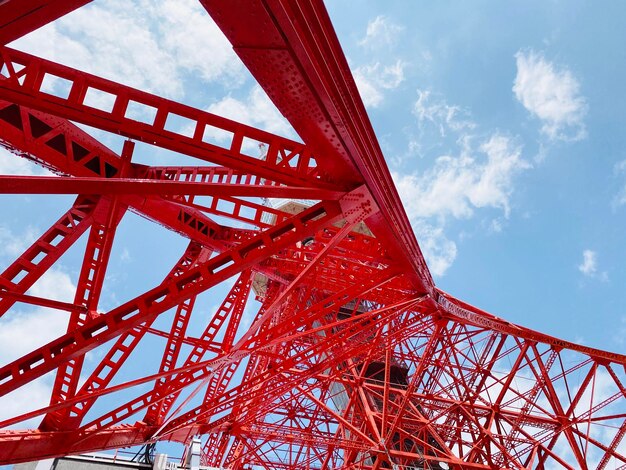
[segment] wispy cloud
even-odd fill
[[[626,183],[615,196],[613,199],[613,206],[621,206],[626,204]],[[616,176],[621,176],[626,174],[626,160],[623,160],[614,165],[614,172]]]
[[[597,252],[589,249],[585,249],[582,254],[583,258],[582,263],[578,266],[578,270],[585,276],[589,278],[597,278],[604,281],[608,281],[608,275],[605,271],[601,272],[598,269]]]
[[[447,219],[468,219],[474,215],[475,209],[490,208],[502,210],[504,218],[509,217],[514,176],[531,166],[522,157],[522,147],[509,137],[495,133],[475,148],[467,141],[459,156],[439,156],[433,167],[424,172],[403,174],[392,172],[398,191],[433,274],[441,277],[452,264],[458,251],[455,242],[447,238],[444,231]],[[497,226],[493,231],[498,233],[502,228],[502,220],[498,219]]]
[[[417,89],[418,98],[413,107],[413,113],[418,119],[420,126],[429,123],[437,127],[441,136],[446,136],[450,130],[456,132],[473,130],[477,124],[471,120],[467,112],[459,106],[452,106],[446,103],[444,99],[439,99],[433,95],[431,91]]]
[[[579,271],[588,276],[592,276],[596,274],[597,270],[597,255],[595,251],[589,250],[583,250],[583,261],[578,267]]]
[[[28,353],[58,337],[66,332],[69,317],[67,312],[46,308],[28,308],[28,306],[17,304],[15,308],[0,319],[0,363],[6,364]],[[30,383],[19,389],[0,398],[0,420],[15,416],[44,406],[49,403],[53,377],[49,374]],[[76,287],[68,274],[61,268],[51,268],[28,292],[37,296],[65,301],[72,301]],[[36,418],[14,426],[19,428],[34,427],[38,424]]]
[[[542,122],[542,132],[553,140],[566,140],[573,141],[582,139],[586,137],[586,130],[584,120],[587,110],[587,102],[580,92],[580,84],[571,71],[563,66],[556,66],[545,58],[542,54],[529,50],[519,52],[515,55],[517,67],[517,74],[514,82],[513,91],[516,97],[528,111]]]
[[[0,257],[4,257],[13,261],[13,259],[22,254],[26,248],[34,242],[40,234],[36,228],[32,226],[27,226],[20,234],[16,233],[10,228],[4,225],[0,225]]]
[[[420,138],[409,136],[409,155],[424,158],[430,155],[436,156],[431,166],[417,172],[412,167],[407,171],[407,161],[398,161],[392,175],[406,210],[433,274],[441,277],[453,263],[458,251],[455,241],[447,231],[455,220],[468,220],[476,216],[479,211],[489,209],[488,217],[480,223],[490,234],[501,233],[511,212],[516,176],[531,168],[531,164],[522,155],[523,146],[519,139],[498,131],[483,132],[468,110],[460,106],[448,103],[445,98],[428,90],[418,89],[412,111],[417,120]],[[424,148],[422,142],[436,142],[433,146]],[[453,149],[443,150],[442,142]]]
[[[244,76],[244,66],[233,51],[232,47],[224,35],[198,1],[194,0],[166,0],[162,2],[154,2],[155,13],[159,26],[159,35],[170,57],[184,70],[191,73],[199,73],[204,81],[218,81],[229,84],[241,84]]]
[[[24,176],[33,175],[53,175],[48,170],[36,164],[31,161],[14,154],[0,144],[0,174],[5,175],[20,175]]]
[[[0,398],[0,421],[15,417],[20,415],[46,406],[49,404],[52,388],[50,381],[46,377],[36,379],[5,395]],[[35,429],[41,421],[41,417],[37,417],[26,421],[21,422],[9,427],[16,429]]]
[[[39,308],[27,313],[21,312],[12,312],[4,317],[0,323],[0,358],[4,364],[14,360],[55,339],[66,332],[68,319],[67,313],[49,309]]]
[[[396,183],[400,192],[404,197],[405,208],[411,217],[416,218],[435,217],[444,218],[448,216],[459,219],[471,217],[475,209],[487,207],[501,209],[507,217],[510,211],[510,198],[513,191],[512,179],[517,174],[531,165],[521,157],[522,148],[509,137],[499,134],[494,134],[474,149],[468,141],[458,156],[442,156],[437,158],[433,167],[424,172],[401,175],[395,173]]]
[[[76,286],[71,279],[68,273],[61,268],[52,267],[30,288],[29,293],[33,295],[45,298],[68,302],[72,302],[76,291]]]
[[[124,263],[130,262],[132,259],[132,257],[128,248],[129,247],[123,247],[119,257],[119,260]]]
[[[290,125],[277,109],[260,86],[255,85],[244,99],[238,99],[231,96],[230,95],[215,103],[208,107],[209,112],[246,124],[257,127],[263,130],[273,133],[293,138],[296,135]]]
[[[384,92],[390,90],[396,89],[405,79],[404,70],[406,65],[402,60],[398,60],[390,65],[383,65],[379,62],[359,67],[354,70],[354,78],[364,103],[368,107],[376,108],[381,105],[384,99]]]
[[[359,42],[359,46],[370,48],[390,47],[396,44],[399,36],[405,28],[393,22],[386,16],[379,15],[368,23],[365,36]]]
[[[206,81],[221,81],[228,84],[241,83],[243,67],[224,36],[199,3],[192,0],[169,0],[157,2],[111,0],[105,5],[94,3],[77,10],[57,22],[52,23],[15,42],[15,47],[104,77],[148,91],[174,98],[184,97],[183,77],[185,73],[192,73]]]
[[[395,47],[404,28],[384,16],[378,16],[368,22],[364,38],[357,42],[361,48],[366,49],[369,62],[360,65],[352,66],[353,75],[361,97],[366,107],[371,108],[376,108],[382,105],[388,92],[398,88],[405,78],[406,61],[399,59],[390,62],[390,57],[398,57]]]
[[[412,219],[412,226],[420,245],[420,247],[428,263],[428,267],[433,275],[438,276],[443,276],[451,266],[456,258],[457,254],[457,246],[455,242],[447,237],[441,224],[431,223],[425,219]]]

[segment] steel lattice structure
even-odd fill
[[[233,469],[410,468],[626,468],[626,421],[625,356],[584,347],[517,326],[460,301],[435,287],[401,204],[345,58],[321,0],[200,0],[203,6],[226,35],[240,58],[302,139],[303,144],[3,46],[81,6],[88,0],[9,0],[0,3],[0,143],[14,153],[49,168],[60,176],[0,176],[1,193],[77,194],[74,204],[0,275],[0,314],[9,314],[16,303],[34,304],[68,312],[68,333],[0,368],[0,394],[9,393],[48,373],[56,373],[50,406],[0,422],[0,462],[5,463],[168,440],[186,443],[195,435],[204,435],[203,464]],[[98,308],[116,228],[130,210],[189,239],[188,247],[160,285],[103,313]],[[74,302],[66,303],[27,294],[29,288],[83,235],[88,239]],[[155,335],[166,338],[159,369],[118,384],[113,378],[141,341]],[[198,295],[237,275],[221,305],[210,314],[200,338],[186,332]],[[196,158],[197,166],[150,167],[132,162],[134,140]],[[72,123],[77,122],[129,138],[118,154]],[[69,82],[69,94],[59,97],[42,90],[43,79],[52,76]],[[83,369],[85,354],[110,340],[111,346],[94,370]],[[93,108],[84,98],[93,90],[110,94],[114,104],[108,109]],[[143,123],[128,116],[130,104],[153,108],[154,119]],[[259,310],[249,329],[241,325],[244,307],[253,294]],[[101,398],[122,392],[129,398],[93,415]],[[187,136],[165,125],[173,117],[183,117],[194,125]],[[168,332],[152,326],[159,315],[174,310],[174,319]],[[231,136],[227,144],[207,140],[206,128],[216,128]],[[265,152],[257,158],[245,150],[248,141],[265,143]],[[37,430],[16,430],[21,422],[36,417],[42,421]],[[293,201],[279,207],[266,204],[268,197]]]

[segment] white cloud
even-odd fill
[[[20,175],[24,176],[39,175],[52,175],[52,173],[42,167],[27,159],[14,154],[0,144],[0,175]]]
[[[467,112],[458,106],[453,106],[449,105],[443,100],[433,100],[433,94],[428,90],[421,90],[417,89],[418,97],[413,109],[413,113],[418,119],[420,126],[429,121],[439,129],[439,134],[443,137],[447,135],[447,131],[450,130],[457,132],[473,130],[477,124],[471,120]]]
[[[512,179],[516,174],[531,166],[521,156],[521,146],[515,144],[509,138],[499,134],[494,134],[478,148],[480,157],[467,144],[458,157],[446,156],[439,157],[432,168],[419,174],[414,173],[402,175],[394,172],[394,178],[408,214],[412,219],[438,216],[442,218],[449,216],[456,218],[468,218],[473,215],[474,209],[488,207],[502,209],[507,217],[510,210],[510,197],[513,190]]]
[[[207,110],[212,113],[250,125],[272,133],[290,137],[295,137],[294,132],[289,124],[272,103],[260,86],[256,85],[250,92],[244,101],[228,96],[218,102],[211,105]],[[216,140],[220,140],[221,135],[215,135]]]
[[[592,276],[596,274],[597,270],[597,253],[591,250],[583,250],[583,262],[578,267],[579,271],[588,276]]]
[[[379,107],[383,100],[383,95],[377,88],[377,87],[361,74],[358,69],[354,71],[354,78],[362,100],[365,106],[374,108]]]
[[[41,307],[24,311],[13,309],[0,318],[0,363],[5,364],[11,362],[66,333],[69,316],[67,312]],[[48,374],[0,398],[0,420],[16,416],[45,406],[49,403],[52,386],[52,374]],[[28,291],[33,295],[65,301],[71,301],[74,295],[75,287],[66,273],[59,269],[52,268]],[[35,427],[40,418],[36,418],[13,426],[18,428]],[[17,304],[23,308],[24,304]]]
[[[361,96],[366,107],[376,108],[382,104],[385,90],[392,90],[398,87],[404,80],[404,69],[406,65],[403,61],[398,60],[393,64],[384,66],[379,62],[359,67],[353,71],[355,81]]]
[[[0,421],[15,417],[28,412],[45,407],[49,404],[52,390],[52,386],[48,377],[37,379],[22,386],[16,390],[0,397]],[[9,427],[17,429],[32,429],[37,427],[41,420],[41,416],[25,421],[21,422]]]
[[[94,3],[79,9],[67,16],[38,30],[15,42],[15,47],[40,56],[144,90],[178,99],[184,95],[182,72],[195,73],[207,81],[220,80],[230,83],[238,83],[243,67],[223,35],[198,2],[191,0],[152,2],[141,0],[130,2],[119,0],[111,0],[105,5]],[[57,89],[61,84],[55,83]]]
[[[76,291],[76,286],[72,281],[69,274],[58,268],[53,267],[46,271],[44,275],[30,288],[29,293],[35,296],[62,301],[67,302],[72,302]]]
[[[180,67],[192,73],[199,72],[203,79],[207,81],[218,80],[232,84],[240,84],[244,76],[244,67],[233,51],[231,45],[208,14],[197,0],[167,0],[156,4],[156,16],[158,16],[160,33],[167,51]]]
[[[66,332],[69,313],[47,308],[38,308],[33,311],[25,312],[15,312],[11,311],[3,316],[0,320],[0,360],[5,364],[16,359],[57,338]]]
[[[436,140],[449,136],[454,140],[448,140],[459,147],[458,154],[439,154],[430,168],[418,171],[391,171],[405,209],[432,271],[435,276],[442,276],[455,260],[457,253],[456,243],[447,236],[445,230],[451,219],[468,219],[474,216],[477,210],[486,208],[502,212],[498,215],[490,214],[482,223],[489,233],[496,234],[502,231],[511,210],[511,200],[514,190],[514,178],[523,171],[531,168],[531,164],[522,157],[522,146],[518,141],[499,132],[491,132],[486,138],[476,134],[477,125],[469,112],[458,106],[448,104],[445,100],[426,90],[417,90],[417,99],[412,109],[422,131],[424,123],[432,125],[439,131]],[[420,141],[411,136],[409,143],[410,154],[424,153]],[[459,240],[466,236],[461,232]]]
[[[443,227],[432,225],[422,219],[412,221],[412,225],[422,251],[432,274],[436,276],[443,276],[456,259],[457,253],[457,247],[455,242],[446,237]]]
[[[149,28],[148,17],[141,14],[137,4],[128,4],[125,8],[120,2],[114,1],[105,6],[95,3],[77,10],[58,22],[50,24],[17,41],[15,47],[52,60],[132,86],[168,96],[180,96],[182,92],[175,62],[159,44],[158,40]]]
[[[389,47],[396,44],[398,37],[404,28],[394,23],[385,16],[379,15],[368,23],[365,37],[359,41],[359,45],[370,48],[377,48],[383,46]]]
[[[392,63],[385,63],[378,60],[373,60],[367,64],[353,67],[353,76],[362,99],[366,107],[375,108],[381,105],[384,100],[385,91],[392,90],[398,87],[405,79],[404,71],[407,64],[399,59]],[[363,47],[373,50],[384,48],[390,48],[395,45],[400,34],[404,28],[394,23],[384,16],[378,16],[372,20],[368,24],[365,36],[358,44]]]
[[[598,278],[604,281],[608,280],[608,274],[605,272],[598,272],[597,252],[587,249],[582,252],[583,258],[582,264],[578,265],[578,270],[587,277],[592,278]]]
[[[491,220],[488,225],[488,230],[493,233],[501,233],[503,229],[503,224],[504,222],[502,218],[496,218],[492,220]]]
[[[626,185],[624,185],[614,198],[613,203],[614,206],[620,206],[626,204]],[[614,173],[617,175],[621,175],[626,173],[626,160],[617,163],[614,168]]]
[[[22,254],[26,248],[32,244],[37,239],[40,234],[36,228],[32,226],[28,226],[22,233],[16,234],[8,227],[0,225],[0,256],[11,258],[11,262],[18,256]]]
[[[557,67],[552,63],[546,60],[542,54],[531,51],[520,51],[515,55],[517,66],[517,74],[515,78],[513,89],[516,97],[530,113],[540,119],[543,123],[542,130],[550,139],[569,140],[580,140],[586,136],[586,130],[584,120],[587,110],[586,100],[580,94],[580,84],[571,71],[564,67]]]
[[[477,209],[488,208],[501,210],[504,218],[494,218],[489,231],[496,233],[502,230],[503,219],[509,216],[511,203],[510,199],[513,192],[513,177],[531,165],[522,158],[520,145],[504,135],[495,133],[475,148],[472,144],[472,138],[466,133],[460,140],[462,147],[459,156],[442,156],[436,159],[434,165],[429,169],[420,173],[392,173],[397,188],[432,273],[437,276],[443,275],[455,260],[457,253],[456,243],[445,235],[444,229],[448,218],[465,219],[472,217]]]
[[[0,319],[0,363],[5,364],[9,363],[64,334],[67,328],[68,313],[50,309],[38,308],[28,312],[9,312]],[[6,419],[49,405],[52,387],[52,378],[50,373],[45,376],[39,378],[0,398],[0,420]],[[35,428],[38,424],[41,418],[36,418],[17,424],[11,427],[20,428]]]

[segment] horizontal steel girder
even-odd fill
[[[197,434],[206,436],[202,460],[207,466],[233,468],[445,468],[603,468],[626,465],[622,442],[626,432],[626,356],[577,345],[507,322],[436,289],[410,226],[323,3],[317,0],[292,1],[202,0],[203,5],[233,45],[239,56],[304,142],[298,142],[3,46],[0,50],[0,63],[7,75],[0,78],[0,145],[59,176],[0,176],[0,194],[77,194],[74,204],[0,274],[0,313],[11,317],[16,302],[59,310],[50,315],[70,315],[65,334],[0,367],[0,394],[27,390],[23,387],[51,372],[56,373],[49,405],[0,422],[0,464],[169,440],[186,443]],[[99,302],[118,225],[129,209],[189,239],[187,248],[160,284],[103,312]],[[0,1],[0,43],[4,44],[67,13],[86,2]],[[61,302],[27,292],[89,231],[73,302]],[[117,153],[70,122],[81,123],[194,158],[196,165],[151,166],[134,163],[135,143],[128,139]],[[155,369],[139,368],[130,378],[120,373],[149,338],[163,342]],[[197,310],[197,298],[236,277],[221,301],[209,312]],[[61,97],[42,87],[49,76],[67,79],[70,93]],[[83,356],[110,341],[101,359],[89,366]],[[7,429],[34,418],[43,419],[37,430]],[[111,107],[98,106],[92,94],[109,94]],[[155,117],[143,120],[131,111],[153,109]],[[170,123],[179,117],[189,120],[189,128],[178,128]],[[165,327],[156,321],[169,310],[173,320]],[[275,208],[268,199],[290,199]],[[228,137],[222,141],[211,136],[216,130]],[[201,333],[191,335],[192,321]]]

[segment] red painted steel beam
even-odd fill
[[[408,299],[400,302],[400,306],[390,305],[384,315],[377,315],[377,312],[370,312],[372,316],[355,316],[348,321],[345,328],[333,331],[329,329],[328,334],[316,335],[319,330],[311,331],[312,321],[300,318],[292,318],[291,322],[307,322],[305,332],[295,336],[287,334],[279,335],[272,331],[265,332],[274,338],[274,345],[285,344],[288,352],[295,342],[295,338],[312,334],[318,341],[301,348],[295,348],[287,355],[285,350],[274,356],[264,369],[255,371],[249,380],[242,380],[240,387],[247,388],[252,397],[241,394],[233,395],[237,400],[239,406],[243,405],[249,407],[252,413],[258,413],[257,408],[263,410],[263,404],[269,405],[267,397],[276,397],[288,392],[296,383],[316,376],[334,365],[340,364],[362,352],[362,345],[373,338],[372,332],[395,316],[400,314],[402,306],[419,303],[421,299]],[[178,417],[170,423],[173,429],[190,421],[201,419],[216,411],[216,404],[211,403],[199,406]],[[281,380],[281,374],[293,369],[296,376],[288,380]],[[305,360],[313,355],[321,357],[321,361],[313,366]],[[421,323],[421,315],[413,315],[411,323]],[[267,347],[268,342],[262,335],[258,342],[263,347]],[[288,323],[274,328],[283,329],[292,326]],[[295,308],[293,314],[300,317],[300,313]],[[293,365],[308,366],[292,369]],[[165,435],[172,430],[163,431]],[[214,407],[207,409],[207,405]],[[323,308],[329,308],[325,304]]]
[[[151,330],[150,325],[153,322],[149,321],[121,335],[105,356],[103,360],[83,383],[77,394],[89,397],[62,410],[47,414],[39,429],[45,430],[53,423],[60,422],[63,428],[77,427],[82,419],[94,403],[96,399],[94,392],[106,388],[133,351],[131,344],[137,344],[144,335]],[[165,278],[164,282],[173,280],[186,272],[200,262],[205,262],[209,256],[208,250],[194,242],[190,242],[185,252]]]
[[[0,394],[56,369],[60,374],[62,392],[54,391],[52,405],[3,421],[3,427],[48,414],[39,431],[1,431],[0,458],[5,463],[143,443],[159,438],[186,441],[195,434],[208,433],[215,448],[207,457],[211,465],[235,468],[351,468],[424,467],[447,461],[451,468],[527,468],[557,464],[570,469],[568,453],[581,469],[592,459],[602,466],[626,461],[619,451],[625,433],[625,357],[569,343],[512,324],[432,289],[420,267],[419,249],[403,239],[402,212],[348,68],[321,2],[314,1],[203,2],[224,15],[215,17],[237,41],[237,50],[306,140],[300,145],[244,126],[5,48],[10,79],[0,81],[0,96],[19,98],[21,105],[0,100],[0,141],[13,151],[68,177],[12,181],[60,186],[56,190],[103,191],[116,196],[93,197],[75,207],[15,262],[0,279],[8,294],[0,293],[0,306],[22,301],[74,311],[74,306],[22,294],[90,225],[92,229],[83,268],[77,294],[91,313],[61,337],[0,368]],[[113,221],[111,199],[195,240],[162,284],[103,315],[95,312],[113,232],[103,239],[102,221]],[[128,163],[130,144],[125,143],[124,160],[65,119],[72,116],[169,148],[197,149],[206,159],[226,164],[219,167],[151,167]],[[240,325],[252,278],[246,272],[206,323],[205,331],[196,342],[185,333],[194,297],[221,280],[247,269],[268,275],[257,300],[264,301],[247,333]],[[163,334],[168,341],[160,368],[111,385],[114,375],[148,332]],[[293,215],[234,197],[247,190],[264,197],[312,187],[329,197],[315,207]],[[62,370],[89,350],[114,337],[118,339],[79,390]],[[68,98],[45,94],[39,89],[45,73],[68,75],[73,87]],[[200,137],[206,124],[232,129],[233,141],[227,146],[208,146]],[[244,138],[253,136],[272,138],[267,158],[250,159],[242,154]],[[134,98],[157,109],[157,120],[140,124],[127,117],[126,108]],[[89,108],[84,101],[91,87],[114,94],[113,110]],[[163,124],[171,113],[196,119],[192,137],[175,132]],[[258,225],[259,231],[232,229],[214,223],[199,210]],[[169,308],[178,308],[170,331],[151,329],[154,319]],[[200,187],[222,192],[210,207],[202,207],[192,191]],[[350,232],[350,227],[366,218],[376,238]],[[208,384],[203,401],[191,405],[198,383]],[[591,427],[616,430],[613,438],[599,439]],[[191,351],[180,367],[175,362],[191,339]],[[133,425],[120,425],[147,410],[147,417]],[[215,201],[234,202],[232,209],[220,210]],[[91,407],[104,396],[105,410]],[[143,384],[137,396],[122,395]],[[19,273],[24,271],[28,282],[19,284]],[[55,249],[50,236],[62,236]],[[172,406],[180,393],[184,406]],[[235,373],[247,361],[242,377]],[[209,259],[212,248],[222,253]],[[26,62],[22,71],[12,63]]]
[[[124,169],[121,157],[69,121],[24,107],[0,101],[0,141],[13,152],[48,168],[57,173],[73,176],[111,178],[118,175]],[[209,246],[222,249],[225,243],[218,241],[224,234],[221,227],[198,209],[193,207],[184,207],[154,195],[141,196],[137,195],[124,195],[121,200],[151,220],[155,221],[176,232]],[[150,173],[145,165],[132,165],[123,171],[133,177],[134,167],[142,175],[150,179],[168,176],[172,173],[156,170]],[[213,198],[216,205],[219,199]]]
[[[221,183],[209,183],[128,178],[69,177],[29,176],[0,175],[0,194],[96,194],[101,195],[118,194],[131,194],[144,195],[149,194],[165,196],[178,195],[202,195],[224,197],[264,197],[321,200],[338,200],[344,192],[315,188]]]
[[[57,19],[90,2],[92,0],[5,0],[0,3],[0,44],[6,44],[27,34]]]
[[[266,348],[273,343],[286,341],[311,334],[315,334],[315,330],[307,332],[294,333],[301,325],[311,325],[312,322],[335,309],[344,302],[348,292],[356,290],[360,293],[369,292],[387,283],[394,275],[389,272],[381,272],[377,277],[359,280],[358,284],[346,289],[331,298],[327,298],[318,305],[313,306],[305,311],[293,323],[287,324],[280,323],[261,334],[259,338],[246,346],[248,354],[256,348]],[[91,400],[100,395],[114,392],[132,386],[158,379],[166,375],[161,373],[115,386],[108,389],[103,389],[111,378],[98,377],[96,380],[88,379],[79,394]],[[189,355],[188,359],[182,367],[174,372],[184,378],[185,374],[193,370],[206,369],[205,364],[201,361],[206,351],[202,346],[198,346]],[[218,331],[225,318],[225,312],[214,317],[202,337],[213,338]],[[118,365],[111,362],[110,357],[119,355],[119,350],[114,346],[101,364],[104,368],[119,367],[119,361],[124,359],[116,359]],[[50,410],[60,409],[58,405],[26,415],[24,420]],[[349,324],[355,321],[362,321],[376,312],[364,316],[343,320],[342,324]],[[232,291],[227,297],[222,307],[225,308],[237,298]],[[392,307],[396,309],[400,306],[413,304],[414,300],[407,300]],[[117,411],[111,413],[117,417],[122,409],[132,404],[125,404]],[[249,380],[242,380],[242,386],[250,386]],[[117,343],[129,344],[121,336]],[[171,381],[163,385],[166,389],[174,385]],[[70,405],[80,400],[75,399],[69,400]],[[227,352],[231,348],[226,347],[221,353]],[[93,382],[93,388],[90,389],[89,382]],[[136,410],[136,406],[131,406],[132,410]],[[146,396],[156,393],[151,391]],[[343,354],[351,354],[345,350]],[[231,395],[232,400],[237,395]],[[94,374],[99,375],[98,369]],[[7,426],[7,421],[2,424]],[[80,409],[84,411],[84,405]],[[229,329],[232,324],[228,323]]]
[[[203,265],[193,269],[174,281],[161,285],[122,305],[79,328],[58,338],[52,342],[11,363],[0,368],[0,393],[7,393],[58,367],[63,362],[83,354],[105,341],[115,338],[120,334],[158,315],[187,298],[204,291],[222,281],[260,262],[282,248],[312,235],[318,230],[339,220],[342,216],[341,206],[337,201],[318,204],[299,214],[295,215],[293,219],[278,225],[213,258]],[[363,212],[367,213],[372,210],[366,197],[357,190],[363,200]]]
[[[85,306],[85,312],[72,312],[66,330],[70,332],[84,325],[96,315],[109,261],[117,226],[118,226],[127,210],[127,206],[119,204],[115,197],[110,200],[101,198],[99,204],[102,208],[103,215],[94,218],[94,222],[91,227],[75,292],[74,303]],[[64,363],[58,368],[53,386],[50,403],[54,404],[63,402],[76,394],[84,361],[84,356],[79,356]],[[54,429],[57,425],[50,420],[44,420],[40,426],[42,430]]]
[[[188,354],[182,366],[183,367],[189,367],[203,360],[208,351],[208,345],[212,343],[228,318],[239,311],[239,319],[244,306],[247,300],[250,288],[250,271],[244,271],[235,283],[229,292],[211,320],[207,325],[200,337],[200,343],[196,344]],[[153,406],[146,415],[145,422],[150,423],[158,419],[160,424],[178,396],[180,392],[172,392],[164,401],[157,406]],[[224,332],[225,336],[223,342],[224,346],[220,352],[225,352],[229,351],[232,345],[228,343],[229,332]],[[228,328],[238,328],[238,321],[227,323]],[[160,381],[160,385],[167,386],[167,382],[165,377]]]
[[[367,222],[378,238],[384,239],[396,259],[404,261],[417,276],[416,283],[421,292],[433,293],[434,284],[403,207],[344,55],[322,0],[306,0],[295,2],[287,0],[271,0],[260,2],[245,0],[200,0],[203,5],[230,41],[236,52],[280,111],[319,158],[318,165],[338,184],[357,185],[364,181],[380,209],[380,215]]]
[[[145,444],[152,429],[144,425],[138,424],[136,425],[122,425],[110,428],[99,433],[95,433],[85,436],[81,440],[75,433],[17,432],[0,433],[0,454],[3,462],[32,462],[34,454],[41,459],[57,457],[73,454],[91,452],[99,450],[114,449]]]
[[[587,355],[595,360],[602,361],[611,361],[626,366],[626,355],[597,349],[582,345],[569,341],[559,339],[504,320],[457,299],[442,291],[438,290],[438,302],[441,306],[443,311],[457,321],[463,322],[467,322],[474,325],[488,328],[501,333],[510,334],[531,341],[537,341],[545,343],[557,348],[564,348]]]
[[[8,267],[0,275],[0,316],[4,315],[11,306],[19,299],[15,296],[2,296],[1,292],[6,290],[14,294],[23,294],[39,280],[44,274],[80,237],[91,225],[97,205],[97,198],[91,198],[79,196],[71,208],[62,216],[29,247]]]
[[[267,179],[289,185],[345,190],[346,186],[327,182],[315,163],[317,158],[306,145],[179,103],[22,52],[4,46],[0,48],[0,67],[6,67],[7,77],[0,81],[0,99],[94,127],[219,165],[224,165],[245,173],[256,174]],[[69,82],[71,90],[67,96],[57,96],[41,90],[45,75],[62,78]],[[250,156],[251,150],[245,147],[247,143],[261,142],[267,146],[265,155],[257,158]],[[143,121],[133,116],[131,110],[136,106],[156,112],[154,118]],[[109,97],[113,102],[112,106],[98,106],[90,101],[90,95],[99,93]],[[228,140],[221,142],[207,136],[207,132],[215,129],[228,135]],[[189,122],[189,129],[178,128],[171,123],[179,118]]]
[[[77,311],[81,312],[85,311],[85,307],[83,306],[71,303],[54,300],[15,292],[2,290],[0,293],[0,298],[4,298],[11,299],[17,302],[25,303],[44,307],[54,309],[71,312]]]

